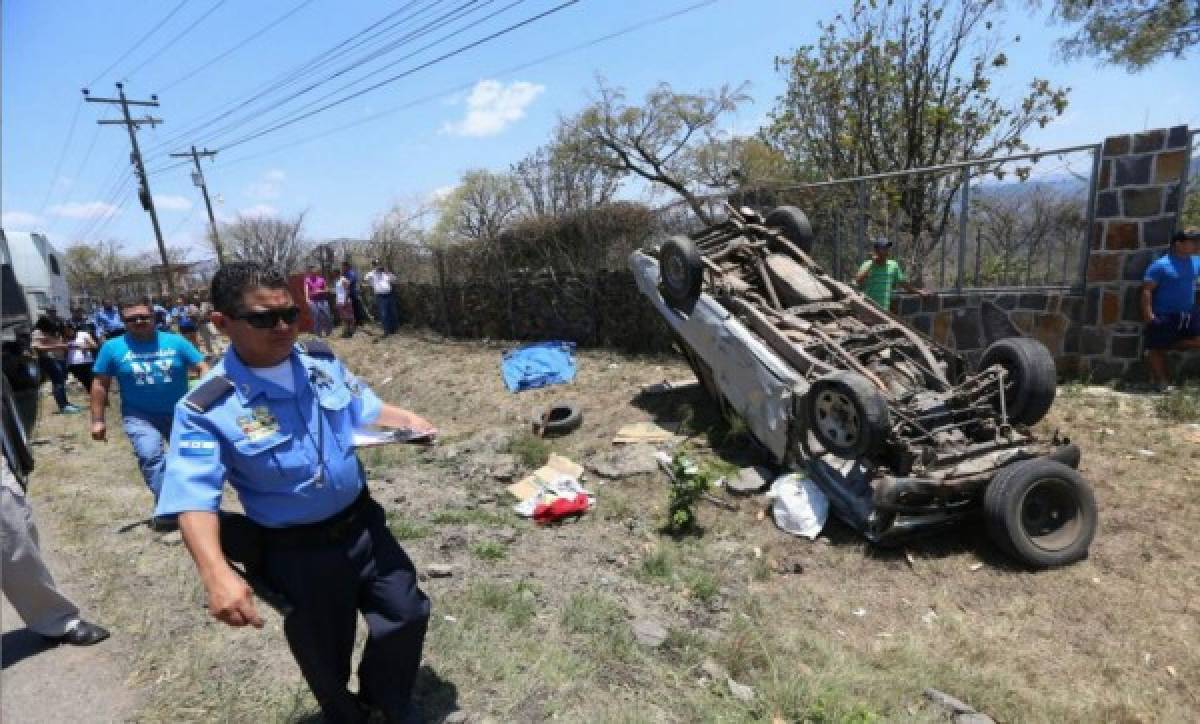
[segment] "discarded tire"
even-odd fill
[[[765,218],[764,225],[779,229],[787,240],[806,253],[811,252],[814,238],[811,224],[804,212],[797,207],[784,205],[773,209]]]
[[[1052,406],[1056,393],[1057,377],[1054,361],[1048,349],[1038,340],[1026,337],[1013,337],[995,341],[984,353],[980,362],[980,370],[996,364],[1002,365],[1006,372],[1005,405],[1009,421],[1017,424],[1032,425],[1041,420]],[[999,398],[992,403],[999,409]]]
[[[566,434],[580,427],[583,421],[583,413],[579,406],[571,402],[557,402],[549,407],[537,412],[533,423],[535,431],[544,436],[552,436]]]
[[[663,243],[659,252],[660,276],[663,296],[669,304],[677,309],[690,312],[700,294],[704,268],[700,253],[692,240],[681,236],[673,236]]]
[[[859,457],[875,450],[887,437],[889,430],[889,417],[886,401],[878,389],[866,378],[856,373],[841,371],[831,373],[817,379],[806,394],[804,405],[808,426],[821,446],[839,457],[849,459]]]
[[[1077,471],[1055,460],[1039,458],[1014,464],[998,473],[987,487],[984,498],[984,511],[989,535],[1002,550],[1024,565],[1036,568],[1044,568],[1068,564],[1085,557],[1098,525],[1098,514],[1091,486]]]

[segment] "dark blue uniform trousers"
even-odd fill
[[[311,535],[265,535],[263,570],[265,580],[288,600],[292,608],[284,620],[284,629],[290,648],[326,719],[333,722],[366,721],[362,703],[382,711],[389,721],[406,721],[430,613],[430,599],[418,588],[415,567],[387,527],[385,511],[369,498],[350,523],[327,532],[318,525]],[[359,697],[347,690],[358,612],[362,612],[368,627],[368,638],[359,668]]]

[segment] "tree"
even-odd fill
[[[1163,57],[1185,58],[1190,48],[1200,42],[1200,2],[1191,0],[1054,0],[1054,15],[1062,22],[1078,26],[1074,34],[1059,41],[1060,50],[1066,58],[1097,57],[1104,63],[1121,66],[1133,72],[1140,71]]]
[[[113,284],[114,280],[143,267],[144,263],[124,255],[121,243],[114,240],[107,240],[91,243],[81,242],[74,244],[66,249],[64,257],[64,266],[68,284],[75,296],[86,295],[95,300],[114,299],[116,289]]]
[[[297,269],[304,252],[305,242],[302,237],[303,222],[306,212],[302,212],[289,220],[266,217],[239,216],[232,222],[223,225],[220,236],[225,242],[227,254],[232,260],[264,262],[288,274]]]
[[[526,216],[559,216],[589,209],[608,203],[614,196],[619,186],[620,176],[614,169],[589,163],[576,152],[576,148],[564,137],[560,126],[553,141],[539,148],[513,166],[511,174],[520,189],[522,210]]]
[[[763,138],[788,156],[796,178],[835,179],[933,166],[970,158],[983,158],[1027,149],[1022,136],[1034,125],[1044,126],[1066,109],[1068,89],[1053,88],[1047,80],[1033,79],[1025,96],[1009,107],[991,93],[992,77],[1008,60],[989,31],[996,3],[991,0],[897,0],[886,4],[856,0],[849,14],[822,25],[818,45],[801,47],[792,56],[777,59],[777,66],[786,74],[788,85],[771,114]],[[891,226],[911,237],[910,259],[923,260],[940,241],[962,178],[956,173],[898,177],[873,186]]]
[[[715,90],[691,94],[675,92],[668,84],[662,83],[649,92],[640,106],[629,104],[622,89],[610,87],[601,79],[598,83],[598,98],[575,117],[560,122],[560,133],[580,160],[621,175],[634,175],[652,183],[666,187],[680,196],[700,219],[707,223],[711,221],[711,214],[694,187],[697,180],[695,150],[717,136],[718,122],[747,99],[743,86],[732,88],[727,85]]]
[[[508,223],[514,219],[520,206],[521,198],[517,183],[513,177],[480,169],[466,172],[458,186],[439,203],[440,215],[436,230],[437,237],[442,240],[487,242],[496,239]]]
[[[378,259],[383,267],[411,280],[416,276],[416,261],[427,256],[428,233],[426,229],[426,221],[435,211],[430,202],[414,198],[395,202],[391,208],[374,222],[370,238],[364,250],[371,259]]]
[[[977,232],[980,280],[985,285],[1027,285],[1032,282],[1049,283],[1066,283],[1074,271],[1086,227],[1086,200],[1082,193],[1063,193],[1050,186],[1035,183],[1030,185],[1008,184],[986,193],[977,193],[970,219]]]

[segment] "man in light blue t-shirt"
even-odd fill
[[[1200,349],[1200,311],[1196,304],[1197,279],[1200,274],[1200,228],[1190,227],[1173,234],[1168,253],[1149,264],[1144,274],[1141,302],[1143,320],[1146,324],[1144,338],[1152,385],[1159,391],[1170,391],[1166,354],[1168,349]]]
[[[191,343],[176,334],[156,330],[153,304],[147,299],[121,304],[121,315],[126,331],[124,336],[110,340],[102,346],[93,367],[94,379],[91,391],[91,435],[95,441],[107,440],[105,413],[112,379],[116,379],[119,385],[123,428],[131,443],[145,482],[157,502],[161,489],[164,465],[164,445],[170,438],[175,405],[188,392],[188,371],[195,367],[201,376],[208,370],[203,357]],[[151,526],[156,530],[172,530],[175,526],[175,520],[154,518]]]

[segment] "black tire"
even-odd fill
[[[1013,464],[996,475],[986,489],[984,500],[984,511],[989,535],[1002,550],[1022,564],[1036,569],[1065,565],[1084,558],[1095,535],[1098,523],[1098,515],[1092,487],[1076,470],[1053,459],[1040,458]]]
[[[811,224],[804,212],[795,206],[781,206],[772,210],[765,218],[764,225],[779,229],[787,240],[806,253],[811,253],[814,238]]]
[[[1056,394],[1057,376],[1054,360],[1048,349],[1036,339],[1025,337],[1013,337],[995,341],[984,353],[980,362],[980,370],[998,364],[1005,368],[1008,383],[1005,401],[1009,421],[1016,424],[1033,425],[1042,419],[1052,406]],[[994,404],[999,411],[999,400],[995,399]]]
[[[805,396],[804,407],[808,427],[822,447],[841,458],[852,459],[874,452],[886,440],[890,429],[887,403],[880,391],[866,378],[856,373],[841,371],[828,374],[816,380]]]
[[[534,424],[543,436],[553,436],[566,434],[580,427],[583,421],[583,414],[581,408],[573,402],[557,402],[535,414]]]
[[[3,452],[14,474],[21,480],[34,469],[34,460],[28,435],[17,406],[14,392],[6,376],[0,375],[3,382],[0,414],[3,426]]]
[[[660,276],[663,296],[670,305],[678,309],[690,312],[701,292],[704,268],[700,253],[693,241],[685,237],[673,236],[662,244],[659,253]]]

